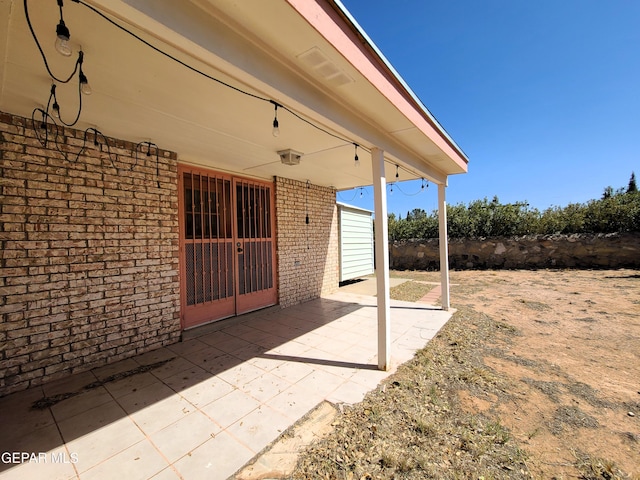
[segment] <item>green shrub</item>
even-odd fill
[[[448,234],[450,238],[470,238],[543,234],[640,232],[640,192],[631,188],[615,191],[609,186],[602,198],[584,203],[572,203],[564,207],[551,207],[541,212],[525,203],[501,204],[497,198],[472,201],[468,205],[460,204],[447,206]],[[420,209],[414,209],[405,219],[397,218],[392,214],[389,218],[389,240],[400,240],[438,238],[438,211],[433,211],[430,215]]]

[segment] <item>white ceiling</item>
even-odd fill
[[[395,163],[408,168],[414,176],[401,169],[401,179],[424,177],[441,182],[450,174],[463,173],[467,168],[448,156],[391,103],[285,1],[244,0],[240,2],[219,0],[174,1],[170,0],[96,0],[89,2],[152,44],[209,75],[248,92],[284,104],[315,125],[349,141],[338,139],[279,109],[280,137],[272,137],[273,105],[238,92],[191,71],[156,52],[82,6],[69,0],[65,1],[64,20],[70,31],[74,55],[66,59],[53,50],[58,13],[56,0],[30,0],[30,18],[55,75],[66,76],[72,71],[78,49],[85,51],[84,69],[94,93],[84,99],[79,128],[95,127],[107,135],[135,142],[152,141],[162,148],[178,152],[179,161],[266,179],[275,175],[342,189],[372,184],[369,155],[363,149],[377,145],[386,151],[388,179],[395,180]],[[35,107],[45,107],[51,82],[27,25],[21,0],[0,0],[0,47],[4,57],[0,72],[0,110],[29,117]],[[68,122],[77,113],[77,84],[75,79],[69,84],[56,87],[62,115]],[[299,166],[282,166],[276,151],[290,148],[305,153]],[[362,168],[354,168],[354,142],[364,146],[358,152]]]

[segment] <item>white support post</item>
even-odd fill
[[[448,257],[448,241],[447,226],[446,203],[445,191],[446,187],[446,184],[438,184],[438,205],[439,227],[439,247],[440,261],[441,283],[441,298],[443,311],[449,310],[450,306],[449,264]]]
[[[376,266],[378,333],[378,368],[385,371],[390,368],[390,307],[389,272],[388,222],[384,152],[375,146],[371,151],[374,194]]]

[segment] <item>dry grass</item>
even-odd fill
[[[428,285],[412,281],[408,281],[390,289],[390,297],[391,299],[415,302],[419,300],[426,295],[429,291],[433,289],[433,285]]]
[[[491,336],[511,334],[489,318],[470,310],[460,310],[427,347],[419,352],[413,360],[404,365],[380,387],[368,395],[363,402],[345,410],[336,422],[334,432],[326,439],[312,446],[301,458],[292,479],[384,479],[389,478],[422,479],[429,478],[448,479],[471,478],[500,479],[529,478],[524,454],[511,439],[510,434],[494,415],[465,413],[458,400],[458,392],[463,389],[502,395],[508,386],[474,354],[478,343]]]
[[[509,272],[452,272],[453,294],[458,311],[436,337],[361,403],[344,409],[327,438],[311,446],[300,458],[292,479],[500,479],[539,478],[599,480],[640,480],[638,469],[640,431],[637,424],[640,391],[627,372],[637,371],[637,350],[632,347],[638,337],[640,283],[636,271],[581,271]],[[418,281],[438,281],[438,272],[392,272],[392,276],[413,280],[393,296],[401,300],[415,300],[413,290]]]

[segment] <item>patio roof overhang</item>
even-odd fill
[[[274,104],[244,94],[199,75],[156,52],[80,4],[70,0],[64,3],[64,20],[70,30],[72,48],[86,53],[83,67],[94,93],[84,100],[79,128],[96,127],[106,135],[135,142],[152,141],[162,148],[178,152],[180,161],[265,179],[275,175],[342,189],[373,184],[371,158],[361,150],[383,149],[387,176],[395,176],[395,165],[401,165],[401,180],[423,177],[444,185],[448,175],[467,172],[467,158],[425,109],[338,1],[282,0],[278,1],[170,0],[87,0],[91,5],[158,48],[213,77],[249,93],[272,100],[291,109],[307,121],[302,121],[283,109],[277,110],[281,133],[277,138],[272,135]],[[0,69],[0,110],[30,117],[33,108],[46,106],[51,81],[27,26],[22,0],[0,0],[0,51],[4,57]],[[64,77],[72,70],[75,57],[65,58],[54,52],[55,28],[59,18],[56,1],[30,3],[30,18],[54,73]],[[73,118],[77,110],[78,92],[76,84],[58,85],[58,99],[63,117]],[[289,148],[305,153],[299,166],[282,165],[276,152]],[[354,142],[362,146],[358,153],[363,168],[354,168]]]

